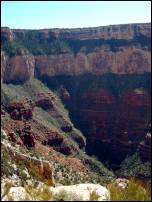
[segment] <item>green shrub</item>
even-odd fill
[[[12,166],[13,162],[12,159],[11,159],[9,154],[4,149],[1,154],[1,175],[4,176],[8,177],[8,176],[12,175],[13,171],[14,173],[14,168]]]
[[[50,201],[51,197],[52,199],[52,194],[48,186],[44,185],[42,185],[44,186],[40,188],[36,187],[32,184],[30,185],[26,185],[25,188],[26,191],[32,199],[34,201],[38,200],[39,201]]]
[[[124,189],[119,188],[116,184],[111,184],[108,188],[110,192],[111,197],[111,201],[151,201],[151,193],[150,189],[145,189],[134,181],[134,179],[131,179],[129,183],[128,184],[127,188],[123,190]]]
[[[120,168],[117,172],[118,175],[123,176],[132,176],[136,177],[141,176],[146,177],[150,179],[151,173],[151,166],[150,162],[145,162],[144,164],[140,158],[140,157],[137,153],[133,154],[135,155],[129,156],[121,163]]]
[[[10,182],[6,182],[2,190],[1,195],[1,200],[9,193],[11,186],[12,188],[12,183]]]
[[[95,192],[97,191],[92,191],[90,194],[89,202],[90,201],[98,201],[98,200],[100,196]]]

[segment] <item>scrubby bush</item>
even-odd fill
[[[151,192],[150,188],[145,189],[140,185],[136,183],[134,179],[131,179],[128,184],[127,188],[123,189],[122,189],[115,184],[112,184],[108,186],[108,188],[110,192],[111,197],[111,201],[151,201]]]
[[[92,191],[90,194],[89,202],[90,201],[98,201],[98,200],[100,196],[95,192],[97,191]]]
[[[52,199],[52,194],[48,186],[44,185],[40,187],[36,187],[32,184],[28,185],[26,185],[25,188],[26,191],[32,199],[32,201],[37,201],[35,200],[42,201],[50,201],[51,197]]]
[[[138,177],[139,176],[146,177],[150,179],[151,173],[151,167],[150,162],[145,162],[145,163],[141,160],[139,155],[137,153],[133,154],[135,155],[129,156],[121,163],[120,168],[117,172],[118,175],[123,176],[134,176]]]

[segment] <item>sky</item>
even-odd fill
[[[56,28],[72,28],[95,27],[100,26],[117,24],[138,23],[151,22],[151,1],[1,1],[1,26],[6,26],[11,28],[30,29]]]

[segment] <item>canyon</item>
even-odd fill
[[[94,28],[70,29],[23,30],[6,28],[1,28],[2,41],[1,58],[1,79],[4,84],[9,85],[21,85],[34,78],[41,80],[52,92],[57,92],[65,107],[69,111],[70,122],[61,118],[63,125],[59,123],[65,133],[71,132],[74,127],[79,129],[82,133],[83,137],[76,135],[75,139],[78,144],[80,149],[85,148],[88,155],[96,155],[101,162],[107,163],[107,166],[115,170],[119,168],[121,162],[128,156],[137,152],[144,162],[150,161],[151,143],[151,92],[150,86],[151,78],[151,51],[150,47],[151,37],[151,23],[139,24],[113,25]],[[37,91],[39,99],[35,101],[34,107],[40,107],[52,116],[56,113],[53,98]],[[64,145],[56,150],[67,155],[77,150],[64,144],[62,136],[56,132],[56,141],[47,137],[47,133],[38,139],[43,139],[46,145]],[[2,105],[7,112],[11,115],[12,111],[9,111],[11,106],[18,111],[17,104],[10,102],[8,111],[5,100]],[[31,115],[23,114],[24,117],[28,116],[30,121],[32,118],[31,111],[28,111]],[[31,121],[31,125],[34,125],[34,121]],[[45,131],[42,126],[43,133]]]

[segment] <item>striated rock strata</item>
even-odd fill
[[[87,145],[82,137],[72,137],[78,143],[80,148],[86,145],[88,153],[95,154],[102,160],[111,164],[119,164],[125,157],[137,151],[145,161],[150,160],[150,144],[151,136],[147,136],[150,132],[149,128],[150,118],[150,94],[151,50],[150,46],[151,36],[151,23],[145,23],[143,24],[132,24],[79,29],[55,29],[31,30],[17,30],[6,28],[1,28],[2,40],[1,63],[2,81],[8,83],[22,83],[34,77],[42,80],[51,89],[59,92],[62,100],[65,104],[70,113],[70,117],[74,125],[80,129],[87,138]],[[73,125],[62,119],[57,112],[52,110],[55,108],[53,97],[42,93],[37,95],[35,104],[44,109],[52,116],[58,117],[61,130],[72,135],[73,129]],[[54,145],[55,150],[68,155],[73,153],[71,148],[60,136],[59,139],[46,138],[43,144]],[[13,109],[13,115],[10,116],[20,120],[20,117],[17,113],[18,108]]]
[[[124,74],[128,74],[150,72],[151,61],[150,48],[150,24],[146,23],[144,24],[134,24],[111,26],[95,28],[73,29],[67,29],[37,30],[12,30],[8,28],[2,28],[1,32],[2,36],[1,68],[2,72],[2,79],[6,82],[24,82],[31,77],[36,77],[41,78],[45,76],[49,77],[59,75],[76,75],[88,73],[101,75],[107,73]]]

